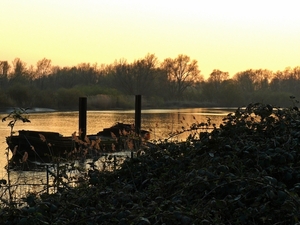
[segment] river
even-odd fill
[[[187,128],[193,123],[198,122],[206,122],[208,117],[211,119],[211,123],[215,123],[218,127],[222,123],[222,119],[229,113],[235,111],[235,108],[190,108],[186,109],[152,109],[142,110],[141,128],[145,130],[151,130],[151,140],[163,140],[169,137],[170,133],[182,130],[182,127]],[[23,123],[19,120],[14,127],[14,131],[23,130],[52,131],[58,132],[65,136],[70,136],[76,131],[78,134],[78,121],[79,113],[75,111],[76,112],[58,112],[36,113],[29,113],[28,116],[31,123]],[[111,126],[118,122],[134,124],[135,116],[135,110],[115,110],[111,111],[87,111],[87,134],[95,134],[103,129]],[[7,146],[4,138],[10,135],[10,127],[8,126],[9,118],[8,120],[0,123],[0,136],[1,140],[0,145],[0,178],[5,178],[7,173],[5,169],[7,162],[6,154],[7,152]],[[185,139],[189,133],[175,137],[175,140],[181,141]],[[1,119],[8,114],[0,114]]]

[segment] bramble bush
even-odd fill
[[[193,136],[184,142],[173,142],[163,141],[146,149],[139,157],[126,159],[119,170],[112,172],[103,172],[94,167],[88,173],[88,179],[77,188],[69,190],[62,190],[54,194],[44,194],[40,196],[32,196],[26,199],[27,204],[24,208],[8,207],[0,209],[0,223],[6,224],[155,224],[297,224],[300,217],[300,162],[300,113],[296,105],[296,100],[292,98],[294,105],[290,108],[282,108],[260,103],[250,104],[244,108],[240,108],[224,117],[223,122],[219,127],[215,126],[211,131],[200,132],[200,136]],[[193,124],[193,130],[203,128],[203,124]]]

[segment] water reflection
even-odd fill
[[[195,108],[193,109],[152,109],[142,110],[142,122],[141,120],[142,129],[151,131],[151,139],[157,140],[159,139],[163,140],[169,137],[170,134],[189,128],[191,124],[196,123],[206,122],[208,118],[215,124],[218,126],[222,123],[222,120],[228,113],[236,111],[234,108]],[[29,114],[30,123],[17,122],[14,131],[22,130],[55,131],[60,133],[65,136],[71,136],[73,132],[78,132],[78,122],[79,112],[49,112],[45,113],[39,113]],[[134,110],[121,110],[111,111],[87,111],[87,134],[94,134],[118,122],[134,124],[135,121]],[[10,127],[6,126],[9,124],[7,121],[0,124],[0,136],[2,139],[0,143],[0,177],[6,177],[6,171],[4,167],[7,163],[6,155],[7,151],[7,145],[4,138],[10,134]],[[174,137],[177,141],[184,140],[190,134],[188,133]],[[2,114],[1,119],[8,114]]]

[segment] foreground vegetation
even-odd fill
[[[83,180],[81,179],[77,188],[69,189],[63,189],[54,194],[43,194],[39,196],[32,194],[25,199],[22,207],[11,205],[0,209],[0,224],[146,224],[282,224],[298,224],[300,216],[300,173],[299,169],[300,149],[300,113],[295,100],[292,96],[295,106],[285,109],[262,103],[250,104],[245,108],[238,108],[235,113],[231,113],[224,118],[220,128],[213,125],[214,129],[210,132],[199,132],[201,128],[207,127],[211,123],[198,123],[192,124],[189,130],[191,134],[187,140],[181,143],[161,141],[155,146],[148,149],[144,149],[144,153],[138,157],[125,160],[120,169],[113,172],[102,172],[96,168],[89,170]]]

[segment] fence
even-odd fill
[[[24,199],[28,197],[30,194],[39,195],[45,193],[51,194],[56,192],[61,188],[67,189],[70,188],[75,187],[80,184],[79,180],[86,180],[86,172],[90,169],[96,169],[100,171],[114,171],[120,168],[122,162],[129,157],[133,158],[133,152],[123,152],[116,154],[108,154],[104,155],[97,160],[91,159],[87,159],[83,161],[76,161],[65,163],[47,164],[34,162],[29,171],[20,170],[12,171],[8,171],[8,176],[5,178],[0,180],[0,208],[13,204],[19,206],[24,205]]]

